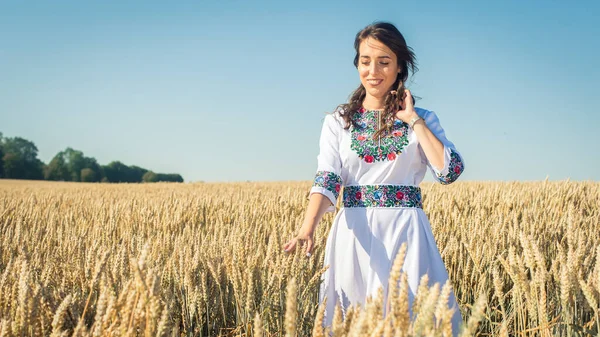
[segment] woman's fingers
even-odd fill
[[[288,252],[294,249],[296,245],[297,239],[295,238],[289,242],[284,245],[284,249],[287,253]]]
[[[413,106],[413,102],[412,95],[409,89],[405,89],[405,93],[406,93],[404,101],[404,106],[405,110],[410,107],[411,109]]]
[[[307,242],[306,253],[307,257],[310,257],[312,254],[313,243],[312,239],[308,239]]]
[[[283,246],[285,252],[288,252],[293,251],[298,243],[299,239],[298,238],[294,238],[287,243]],[[308,239],[304,239],[301,241],[306,241],[306,256],[309,257],[312,255],[313,245],[313,240],[310,238],[306,238]]]

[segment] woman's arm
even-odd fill
[[[404,103],[405,109],[398,111],[396,117],[409,124],[416,118],[422,117],[413,124],[413,131],[417,137],[421,154],[422,162],[429,167],[436,181],[444,185],[449,184],[457,180],[464,170],[464,162],[453,143],[449,141],[434,111],[420,110],[418,114],[412,103],[412,98],[410,92],[406,89],[406,97]]]
[[[414,131],[426,157],[429,162],[436,168],[440,171],[444,168],[444,146],[442,142],[435,136],[427,126],[423,119],[421,119],[414,123],[413,131]],[[415,116],[417,115],[415,112]]]
[[[305,217],[302,225],[297,235],[283,246],[285,252],[289,252],[294,250],[299,240],[300,241],[306,241],[306,253],[308,257],[312,253],[314,232],[321,219],[326,212],[327,208],[331,206],[331,202],[329,198],[322,194],[318,193],[313,193],[310,197],[308,205],[305,213]]]
[[[311,255],[313,247],[313,235],[318,224],[323,216],[327,212],[335,212],[335,207],[343,182],[341,175],[342,166],[339,151],[339,141],[338,136],[341,129],[341,123],[336,118],[334,114],[330,114],[325,116],[319,142],[320,151],[317,157],[317,171],[308,197],[309,201],[305,214],[303,223],[297,235],[283,246],[285,252],[289,252],[293,250],[299,241],[307,241],[306,252],[307,256]]]
[[[437,168],[443,168],[444,164],[444,145],[431,131],[427,126],[424,119],[420,119],[413,124],[413,129],[422,148],[429,162]],[[410,122],[413,118],[420,117],[415,110],[412,96],[410,90],[405,89],[405,96],[403,104],[404,108],[396,113],[396,118],[410,124]]]

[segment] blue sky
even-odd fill
[[[376,20],[390,21],[398,27],[416,53],[419,69],[408,84],[414,94],[423,98],[416,105],[436,112],[449,138],[465,158],[466,168],[461,180],[563,180],[600,180],[599,132],[600,50],[599,1],[516,1],[301,1],[199,1],[189,2],[117,1],[89,2],[76,1],[0,2],[0,131],[7,137],[21,136],[37,144],[40,159],[48,163],[56,153],[70,146],[105,164],[114,160],[160,172],[181,173],[186,181],[311,180],[314,174],[323,114],[344,101],[360,81],[352,63],[355,32]]]

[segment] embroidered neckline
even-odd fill
[[[404,148],[408,143],[408,134],[410,129],[407,123],[396,119],[393,124],[391,133],[376,140],[373,137],[381,121],[376,116],[384,110],[367,110],[361,107],[352,117],[353,122],[351,128],[351,149],[355,151],[361,159],[368,163],[372,163],[376,161],[391,161],[396,159],[397,155],[401,154]]]

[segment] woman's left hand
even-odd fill
[[[411,94],[409,90],[405,88],[405,97],[402,106],[404,108],[396,112],[396,118],[406,123],[409,123],[414,117],[418,116],[414,108],[413,99]]]
[[[311,226],[305,227],[307,226],[302,226],[302,227],[297,235],[289,241],[283,246],[285,252],[290,252],[294,250],[298,244],[298,247],[301,243],[306,242],[306,257],[310,257],[312,253],[314,240],[313,235],[314,237],[314,229],[307,229]]]

